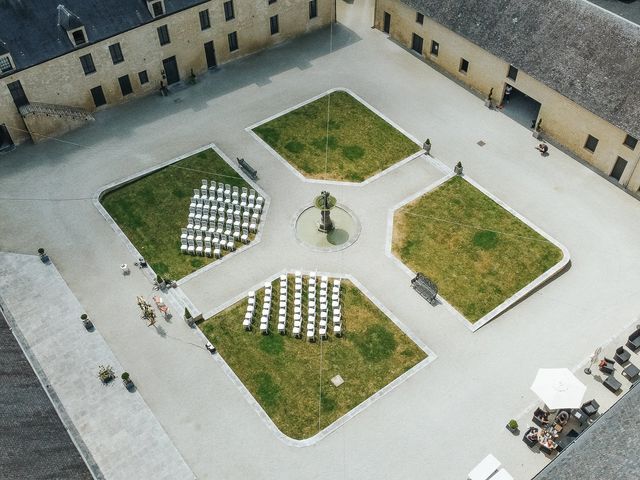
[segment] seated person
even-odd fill
[[[528,439],[532,441],[537,441],[538,437],[538,432],[539,432],[538,428],[532,427],[531,427],[528,432],[526,436],[527,438]]]
[[[549,413],[543,411],[539,409],[536,412],[535,417],[540,421],[543,423],[548,423]]]
[[[543,154],[546,154],[548,151],[548,145],[544,144],[545,143],[541,143],[536,147],[534,147],[538,150]]]

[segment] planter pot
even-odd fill
[[[431,150],[431,145],[426,145],[426,144],[423,146],[426,154],[429,155]]]
[[[487,99],[485,99],[484,104],[487,108],[491,109],[492,108],[492,104],[491,100]]]
[[[541,132],[540,132],[536,130],[535,129],[532,133],[532,136],[537,139],[539,139],[541,135]]]
[[[83,319],[83,324],[86,330],[88,331],[92,331],[94,328],[94,326],[90,320],[86,319],[84,321]]]
[[[134,382],[130,379],[126,380],[123,380],[123,383],[126,389],[130,391],[134,388]]]
[[[519,433],[519,429],[518,427],[512,428],[507,424],[506,427],[506,429],[510,431],[513,435],[518,435]]]
[[[193,317],[184,317],[185,321],[186,322],[188,326],[193,327],[195,323],[195,321]]]

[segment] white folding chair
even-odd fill
[[[212,245],[211,240],[210,238],[206,238],[205,241],[205,247],[204,252],[205,256],[210,257],[212,256]]]

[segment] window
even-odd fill
[[[459,71],[462,73],[468,73],[469,63],[466,59],[462,58],[461,58],[460,62]]]
[[[119,85],[123,96],[125,96],[132,93],[132,87],[130,79],[128,75],[124,75],[124,76],[118,78]]]
[[[623,174],[628,162],[624,159],[621,157],[617,157],[617,159],[612,170],[610,174],[610,177],[614,178],[615,180],[619,181]]]
[[[228,35],[228,39],[230,53],[231,52],[238,50],[239,46],[238,45],[237,32],[233,32],[229,34]]]
[[[199,12],[199,15],[201,30],[205,30],[211,28],[209,12],[208,10],[204,10]]]
[[[630,135],[627,134],[623,144],[624,145],[628,147],[632,150],[634,150],[638,142],[638,140]],[[1,66],[1,60],[3,59],[0,59],[0,70],[2,69]]]
[[[75,45],[77,46],[86,43],[86,40],[83,29],[79,29],[72,32],[72,37]]]
[[[115,43],[117,44],[110,45],[109,48],[113,64],[117,64],[122,62],[125,60],[124,59],[121,48],[119,43]]]
[[[6,73],[14,69],[10,58],[7,54],[7,56],[4,56],[0,57],[0,73]]]
[[[431,43],[430,54],[437,57],[439,52],[439,43],[435,41],[432,41]]]
[[[86,76],[87,75],[96,72],[96,70],[91,54],[87,54],[80,57],[79,57],[83,70]]]
[[[599,140],[591,135],[588,135],[588,137],[584,146],[584,148],[594,153],[596,149],[598,144]]]
[[[515,81],[517,79],[518,69],[512,65],[510,65],[508,71],[507,78],[508,78]]]
[[[271,35],[273,35],[279,33],[279,28],[278,15],[273,15],[275,16],[270,17],[270,27]]]
[[[317,17],[317,0],[313,0],[309,1],[309,18],[312,19]]]
[[[101,86],[93,87],[90,91],[93,98],[94,103],[96,107],[97,108],[101,106],[106,104],[106,100]]]
[[[158,35],[160,44],[161,45],[169,44],[170,42],[170,37],[167,24],[157,28]]]
[[[146,70],[144,70],[138,73],[139,80],[141,85],[145,84],[149,82],[148,75]]]
[[[152,5],[152,9],[154,17],[160,16],[164,14],[164,11],[163,6],[161,1],[157,1],[159,2],[154,2]]]
[[[224,3],[223,7],[224,5],[225,21],[229,21],[235,18],[234,8],[232,0],[230,0],[225,2]]]
[[[423,25],[424,21],[424,16],[422,13],[418,12],[416,14],[416,23]]]
[[[423,46],[423,38],[418,35],[414,33],[412,39],[412,47],[411,45],[412,50],[416,51],[417,53],[422,54]]]

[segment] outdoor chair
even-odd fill
[[[630,362],[624,369],[623,371],[623,375],[626,376],[629,381],[634,382],[636,379],[640,374],[640,369]]]
[[[640,350],[640,329],[636,329],[628,338],[628,342],[627,342],[626,346],[634,352],[636,352],[639,348]]]
[[[623,346],[621,346],[617,348],[615,352],[614,359],[618,364],[622,365],[630,360],[630,353],[626,350],[625,350]]]
[[[599,406],[599,405],[595,399],[593,399],[588,402],[584,403],[581,408],[582,412],[586,414],[589,418],[590,417],[594,415],[598,412]]]
[[[549,421],[544,418],[548,416],[548,413],[541,409],[542,408],[537,408],[534,413],[533,416],[532,420],[536,425],[543,426],[543,427],[549,423]]]
[[[533,431],[537,431],[537,428],[533,427],[530,427],[524,434],[522,439],[525,444],[529,447],[532,448],[538,443],[536,439],[532,439],[528,438],[528,435]]]
[[[603,385],[611,391],[611,392],[616,393],[621,389],[622,385],[614,376],[615,375],[611,374],[604,380]]]
[[[572,416],[577,420],[580,425],[582,425],[587,421],[588,417],[582,410],[583,409],[574,409],[572,412]]]
[[[601,371],[608,374],[613,374],[615,365],[614,361],[605,357],[600,363],[599,366],[600,371]]]
[[[540,444],[540,451],[548,455],[554,454],[552,453],[556,450],[555,449],[551,449],[547,447],[544,445]]]

